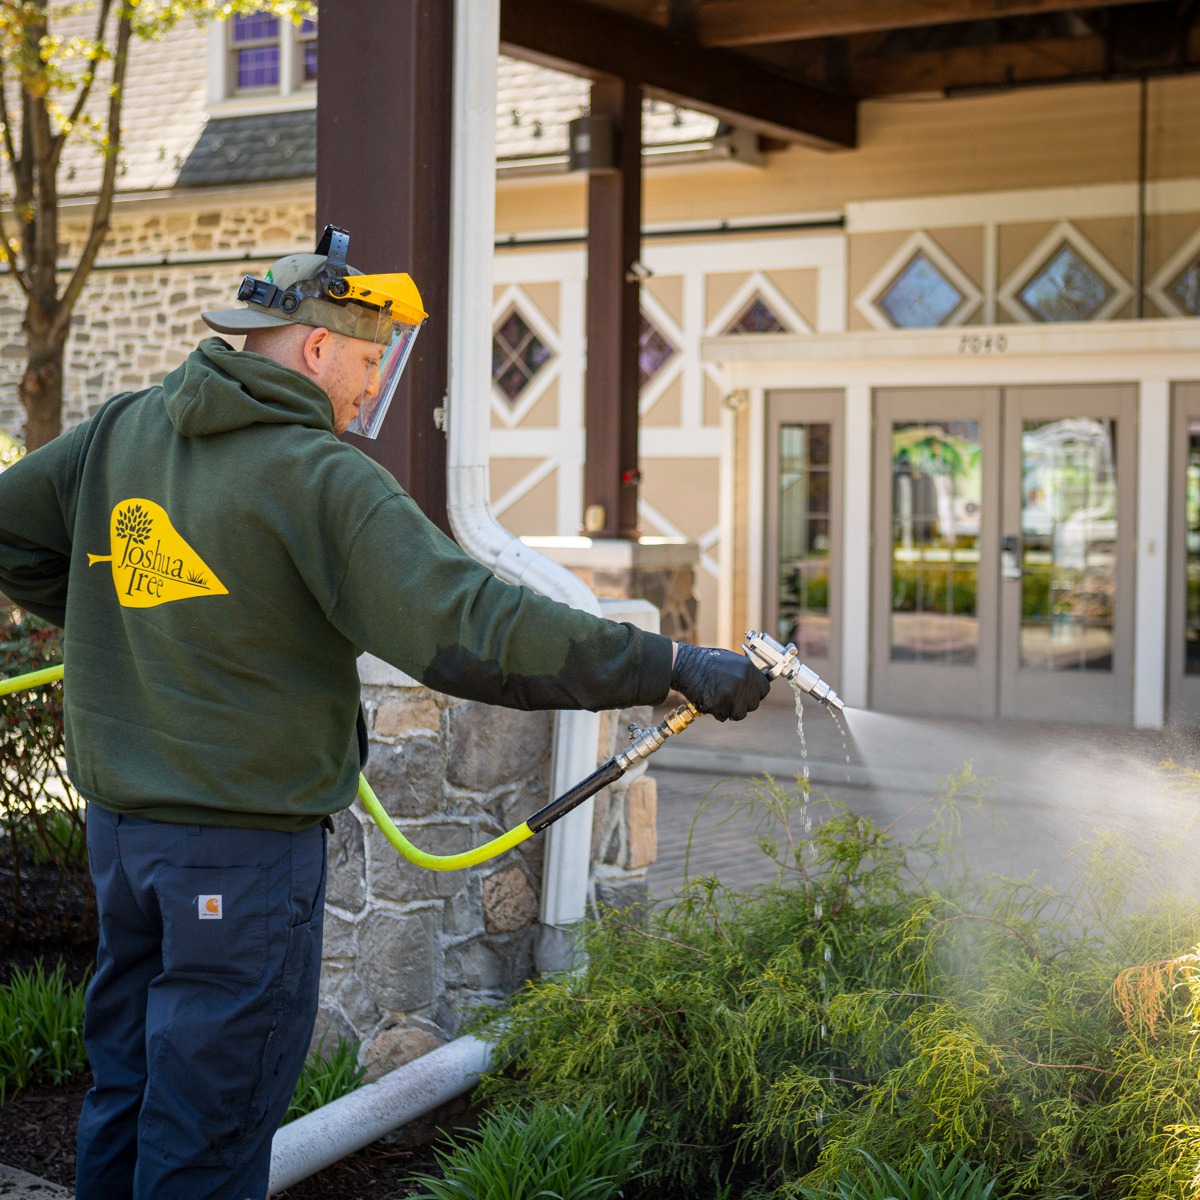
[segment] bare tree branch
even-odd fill
[[[120,142],[120,121],[132,26],[130,13],[123,9],[118,21],[108,113],[106,159],[88,237],[69,281],[60,299],[60,307],[55,322],[56,329],[61,330],[69,323],[72,310],[79,297],[109,229],[118,165],[118,149]]]
[[[55,156],[55,169],[68,135],[83,111],[96,80],[98,55],[92,55],[79,85],[79,91],[74,105],[64,125],[57,136],[57,148]],[[97,47],[103,44],[103,37],[112,5],[112,0],[101,0],[97,22],[94,43]]]

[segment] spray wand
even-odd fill
[[[668,738],[688,728],[701,713],[689,701],[670,710],[658,724],[646,728],[630,725],[630,742],[597,770],[506,833],[468,851],[447,855],[432,854],[415,847],[395,825],[363,775],[359,775],[358,798],[393,847],[415,865],[431,870],[458,870],[494,858],[548,827],[620,777],[637,762],[656,752]],[[786,647],[765,633],[748,631],[742,649],[771,681],[781,676],[822,704],[842,710],[844,704],[828,684],[802,662],[794,643]],[[0,681],[0,697],[25,688],[31,689],[61,679],[64,668],[60,665]]]

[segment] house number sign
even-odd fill
[[[976,355],[1003,354],[1008,350],[1008,339],[1006,333],[997,334],[963,334],[959,339],[957,352],[961,355]]]

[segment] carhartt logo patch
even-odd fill
[[[89,567],[101,561],[110,561],[118,601],[125,607],[152,607],[173,601],[208,595],[229,594],[209,567],[174,528],[166,512],[158,505],[146,499],[132,498],[118,504],[111,514],[110,555],[88,554]]]
[[[219,893],[206,895],[202,894],[198,898],[198,915],[200,920],[220,920],[223,916],[223,908],[222,897]]]

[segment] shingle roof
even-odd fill
[[[159,40],[136,42],[131,49],[124,107],[119,191],[127,193],[311,177],[315,172],[315,115],[308,98],[295,109],[224,116],[219,105],[210,111],[208,96],[208,33],[191,22],[181,22]],[[567,123],[588,109],[589,81],[501,55],[497,99],[497,165],[502,169],[561,170],[567,150]],[[716,118],[650,100],[643,106],[643,138],[650,160],[669,148],[704,148],[719,131]],[[101,159],[94,145],[73,137],[69,143],[60,180],[63,196],[92,194],[99,183]],[[100,116],[105,89],[97,89],[91,107]]]
[[[177,187],[221,185],[312,177],[316,170],[316,109],[210,119],[183,164],[175,181]]]

